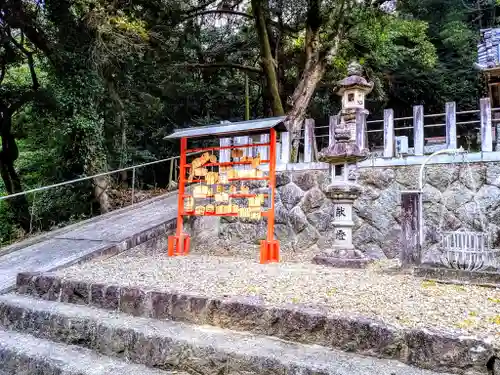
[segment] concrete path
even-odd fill
[[[177,207],[177,194],[170,194],[98,217],[53,233],[45,234],[38,239],[32,239],[16,245],[14,249],[0,256],[0,293],[6,292],[14,287],[17,274],[21,272],[47,272],[76,262],[81,258],[105,252],[112,249],[126,250],[130,245],[134,237],[150,229],[172,221],[176,217]]]

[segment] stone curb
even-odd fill
[[[156,245],[158,237],[165,236],[176,227],[176,219],[173,219],[167,222],[145,230],[130,237],[119,243],[109,244],[103,244],[103,247],[81,257],[67,262],[63,264],[48,270],[47,272],[57,271],[57,270],[79,264],[88,262],[98,258],[109,258],[117,255],[129,250],[132,250],[136,247],[147,247],[147,245],[153,243],[154,250],[161,250]],[[14,284],[13,286],[0,290],[0,294],[4,294],[12,291],[17,287]]]
[[[500,350],[480,339],[447,332],[400,328],[369,319],[343,317],[330,315],[320,309],[294,305],[278,307],[264,305],[260,300],[251,298],[229,298],[221,299],[171,292],[154,291],[137,288],[69,280],[48,274],[32,273],[20,273],[17,278],[17,293],[29,295],[52,301],[58,301],[119,311],[135,316],[182,321],[200,325],[208,325],[271,336],[307,344],[314,344],[378,358],[395,359],[407,364],[427,369],[463,374],[466,370],[478,374],[488,374],[487,364],[500,355]]]
[[[481,271],[469,272],[471,271],[433,267],[417,267],[414,271],[414,276],[436,280],[434,281],[462,284],[469,284],[496,288],[500,288],[500,273]]]

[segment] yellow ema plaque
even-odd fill
[[[201,216],[205,214],[205,206],[196,206],[195,209],[195,215],[199,215]]]
[[[194,175],[198,177],[202,177],[207,175],[209,173],[207,168],[196,168],[194,171]]]
[[[209,187],[205,185],[196,185],[193,189],[193,197],[202,199],[205,198],[210,194],[211,196]]]
[[[205,179],[206,183],[210,185],[215,184],[218,182],[218,177],[219,177],[217,172],[208,172],[206,175]]]
[[[207,214],[211,214],[215,213],[215,206],[213,204],[209,204],[207,205],[206,205],[205,209],[205,213]]]
[[[241,207],[238,212],[238,216],[244,218],[249,218],[250,216],[250,209],[246,207]]]
[[[219,175],[219,183],[222,184],[227,184],[229,183],[229,179],[228,174],[227,172],[221,172]]]
[[[252,159],[252,166],[253,168],[257,168],[261,163],[260,153],[258,153],[256,157]]]
[[[253,220],[260,220],[261,216],[261,212],[260,211],[258,212],[251,212],[250,215],[250,219]]]
[[[184,200],[184,211],[186,212],[190,212],[194,210],[194,201],[193,197],[186,197]]]
[[[215,194],[215,201],[219,203],[227,203],[229,200],[229,194],[224,192],[223,193],[219,193]]]

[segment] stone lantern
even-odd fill
[[[348,72],[349,76],[338,83],[339,89],[338,93],[342,98],[342,108],[340,112],[340,122],[334,127],[334,141],[326,148],[320,151],[319,160],[330,164],[332,171],[332,180],[325,192],[327,196],[333,202],[332,223],[333,231],[326,242],[322,244],[322,252],[313,258],[314,263],[340,267],[351,267],[360,268],[369,263],[369,259],[365,258],[362,252],[355,249],[352,243],[352,228],[354,224],[352,220],[353,203],[358,197],[361,191],[360,186],[350,181],[349,174],[350,168],[368,156],[368,151],[362,141],[366,135],[360,132],[362,128],[356,124],[356,113],[359,111],[368,112],[364,109],[365,97],[373,88],[373,84],[362,77],[362,68],[358,63],[354,62],[349,65]],[[337,170],[344,176],[338,176]]]

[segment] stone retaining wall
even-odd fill
[[[500,223],[500,164],[491,163],[427,165],[424,191],[424,215],[427,250],[423,260],[435,259],[436,255],[435,248],[431,245],[436,242],[440,231],[464,229],[482,231],[481,218],[492,236],[492,245],[496,246]],[[372,258],[395,258],[400,250],[400,191],[417,189],[419,166],[399,166],[386,168],[361,168],[357,170],[358,182],[362,187],[362,194],[354,205],[353,219],[355,223],[353,238],[354,245]],[[293,251],[310,255],[328,246],[332,239],[332,224],[333,206],[323,192],[330,181],[327,171],[312,170],[296,172],[280,172],[277,177],[276,218],[275,234],[281,242],[283,252]],[[214,249],[243,252],[255,251],[259,242],[266,234],[266,221],[251,222],[234,218],[204,218],[191,221],[194,248],[203,253]],[[259,186],[253,186],[257,191]]]

